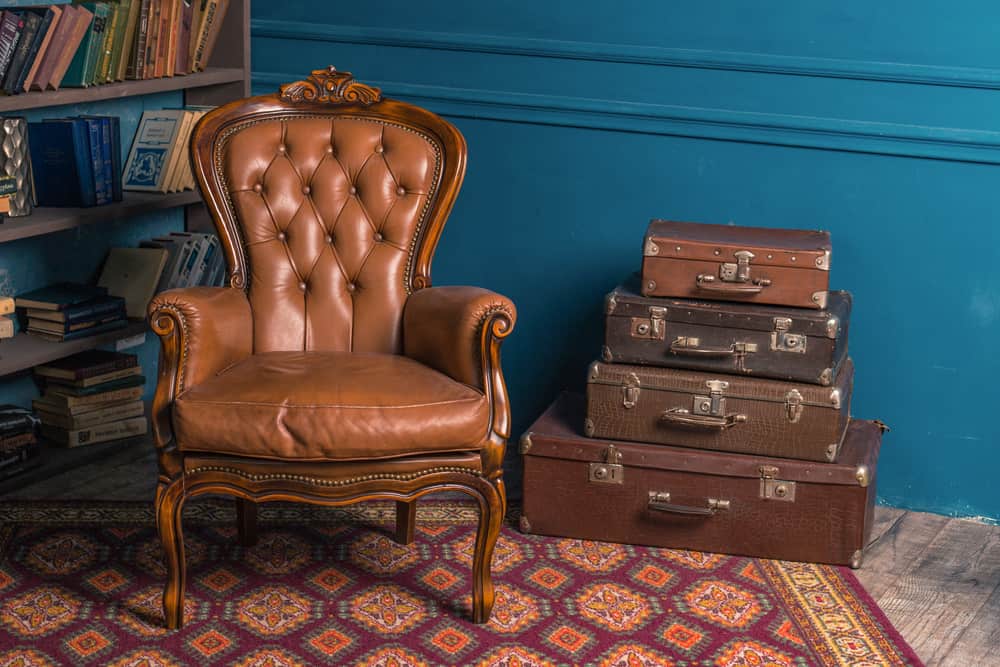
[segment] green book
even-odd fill
[[[90,85],[92,81],[91,75],[96,65],[94,61],[103,42],[103,28],[108,12],[107,4],[97,2],[78,3],[94,14],[86,34],[78,48],[61,82],[61,86],[78,87],[85,87]]]
[[[93,24],[94,38],[91,44],[91,54],[86,75],[86,85],[91,85],[102,82],[98,79],[98,68],[103,58],[106,29],[110,26],[111,6],[104,2],[80,3],[85,5],[94,4],[92,11],[96,14]]]
[[[129,36],[128,29],[131,22],[134,33],[134,17],[133,0],[119,0],[115,9],[117,18],[114,22],[114,36],[106,81],[111,82],[123,77],[119,76],[121,61],[129,56],[125,52]]]
[[[103,42],[97,63],[96,73],[92,83],[99,84],[108,82],[110,70],[113,58],[113,50],[118,31],[118,25],[122,17],[121,4],[116,2],[109,2],[109,12],[103,33]]]

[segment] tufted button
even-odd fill
[[[346,285],[346,287],[347,291],[351,292],[355,292],[357,288],[356,284],[352,282],[351,282]]]
[[[379,145],[375,147],[375,152],[380,154],[384,152],[384,147],[381,145]]]
[[[311,190],[310,186],[306,185],[307,186],[303,186],[302,190],[303,194],[308,194],[312,191]]]
[[[351,186],[349,190],[349,191],[351,195],[355,195],[357,193],[357,189],[355,186]]]
[[[404,196],[406,193],[406,189],[401,186],[397,188],[396,192],[397,196]]]
[[[284,232],[279,232],[277,236],[277,240],[284,241],[286,238],[286,233]]]
[[[325,237],[325,241],[328,243],[333,243],[333,239],[332,235],[328,235]]]
[[[334,147],[331,145],[326,148],[327,155],[328,154],[333,154],[334,152]]]
[[[373,237],[376,242],[381,242],[383,239],[383,235],[380,233],[376,232]]]
[[[263,187],[261,183],[258,183],[253,186],[253,190],[258,193],[262,191]]]
[[[278,152],[281,153],[285,153],[286,151],[286,147],[284,144],[280,144],[277,148]]]
[[[307,284],[304,282],[300,282],[298,286],[300,290],[304,292],[307,288]]]

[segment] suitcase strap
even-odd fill
[[[730,507],[730,500],[707,498],[705,506],[697,506],[676,504],[671,502],[671,493],[650,491],[647,510],[691,516],[699,516],[708,517],[713,516],[720,511],[728,511]]]

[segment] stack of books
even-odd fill
[[[226,262],[218,239],[214,234],[182,232],[173,232],[168,235],[154,238],[140,242],[140,249],[162,249],[168,253],[155,293],[168,289],[201,286],[222,286],[226,275]]]
[[[0,339],[12,338],[15,333],[15,326],[14,319],[10,316],[15,310],[15,300],[11,297],[0,297]]]
[[[0,480],[8,478],[39,465],[37,430],[38,420],[29,410],[11,405],[0,405]]]
[[[122,200],[120,120],[117,116],[77,116],[79,117],[51,119],[28,123],[28,138],[31,169],[34,179],[34,193],[38,205],[57,207],[87,207],[106,204]]]
[[[188,151],[191,133],[198,120],[213,107],[195,105],[181,108],[144,111],[142,116],[126,163],[124,189],[167,193],[195,188],[195,182]]]
[[[61,86],[83,87],[125,80],[134,80],[186,74],[203,70],[210,59],[230,0],[117,0],[113,2],[82,2],[4,11],[0,17],[0,86],[5,94],[16,94],[31,90],[57,89]]]
[[[58,342],[86,337],[122,328],[127,324],[125,299],[108,294],[107,288],[73,283],[59,283],[17,296],[15,300],[16,307],[25,309],[28,333],[54,342]]]
[[[41,433],[46,439],[63,446],[72,447],[144,435],[148,428],[141,397],[145,380],[135,354],[97,350],[90,350],[48,364],[35,367],[35,376],[43,383],[44,393],[32,403],[41,421]]]

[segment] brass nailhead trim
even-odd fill
[[[478,477],[482,477],[482,473],[476,469],[453,466],[441,466],[407,474],[378,473],[342,480],[334,480],[282,473],[252,474],[238,469],[221,466],[201,466],[184,472],[186,476],[204,472],[222,472],[236,475],[252,481],[258,481],[279,480],[304,482],[320,486],[337,487],[366,481],[383,480],[409,481],[425,475],[446,472],[469,474]]]
[[[164,303],[158,306],[158,310],[162,310],[171,312],[178,323],[181,330],[180,332],[182,343],[181,358],[178,364],[178,378],[177,380],[178,390],[175,395],[180,393],[184,390],[185,369],[189,351],[189,342],[190,338],[186,322],[186,318],[183,312],[180,308],[173,304]]]

